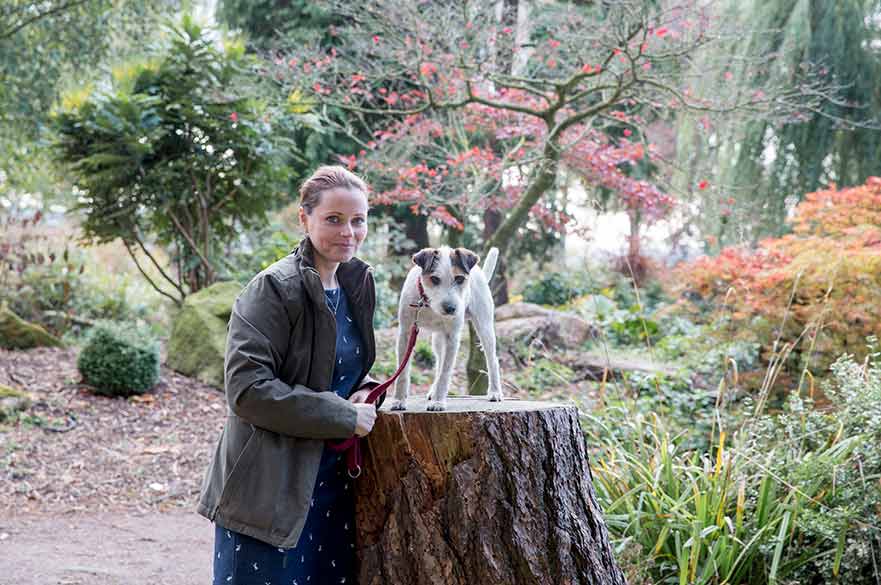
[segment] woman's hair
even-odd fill
[[[307,214],[311,214],[314,208],[320,204],[320,196],[325,191],[337,188],[359,190],[366,195],[368,190],[366,183],[359,177],[342,166],[334,165],[319,167],[302,185],[300,189],[300,204]]]

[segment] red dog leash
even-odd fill
[[[372,404],[381,397],[400,375],[412,355],[419,331],[418,322],[418,312],[422,307],[427,306],[429,302],[426,296],[420,278],[417,282],[420,298],[418,302],[409,306],[417,308],[417,315],[411,328],[405,354],[395,373],[386,381],[373,388],[364,403]],[[353,435],[347,439],[337,442],[329,440],[325,444],[332,450],[338,452],[345,452],[349,477],[356,478],[360,476],[362,459],[360,448],[360,437]]]

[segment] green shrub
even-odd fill
[[[271,218],[268,225],[244,232],[241,236],[237,246],[231,250],[227,257],[223,259],[224,269],[230,280],[247,283],[258,273],[289,254],[299,246],[300,238],[298,234],[293,234],[278,216]]]
[[[805,553],[815,547],[828,549],[828,543],[837,544],[835,554],[811,557],[795,572],[797,583],[838,581],[850,585],[877,585],[881,569],[877,564],[881,551],[881,527],[878,520],[881,509],[881,390],[881,354],[871,342],[868,359],[860,364],[848,355],[832,363],[832,378],[825,384],[822,404],[815,404],[811,397],[792,393],[780,416],[767,418],[755,437],[757,443],[774,441],[785,454],[769,462],[768,467],[788,484],[805,493],[818,493],[818,505],[806,508],[798,517],[797,525],[802,534],[800,545]],[[847,448],[851,450],[844,462],[822,456],[823,452]]]
[[[129,324],[105,322],[97,325],[90,333],[86,344],[79,355],[77,365],[85,383],[93,387],[96,393],[114,396],[126,396],[143,393],[153,387],[159,381],[159,363],[160,359],[158,343],[139,328],[132,328]]]
[[[386,265],[379,269],[373,271],[375,283],[376,299],[376,306],[374,316],[374,328],[378,329],[392,326],[397,321],[398,297],[398,292],[391,287],[391,280],[393,273]]]
[[[515,373],[515,381],[520,388],[532,394],[540,394],[554,388],[567,387],[575,377],[573,371],[570,367],[542,356],[524,370]]]
[[[606,324],[611,337],[618,345],[640,345],[648,341],[655,341],[660,333],[660,328],[656,322],[640,314],[638,307],[633,307],[628,311],[617,311],[611,315]]]
[[[538,280],[527,285],[523,292],[523,301],[543,305],[564,305],[574,298],[588,291],[585,288],[575,283],[573,279],[559,272],[549,272]]]
[[[41,325],[49,332],[75,344],[86,328],[83,323],[99,320],[125,321],[146,320],[157,330],[162,330],[161,297],[138,279],[133,279],[127,274],[109,273],[99,267],[99,261],[89,251],[75,247],[65,247],[58,256],[47,247],[23,247],[22,252],[32,261],[19,263],[14,271],[0,266],[0,298],[6,299],[11,310],[28,322]],[[4,244],[0,238],[0,248]]]
[[[414,348],[413,358],[413,363],[418,366],[424,368],[432,368],[435,364],[435,356],[429,343],[423,340],[418,340]]]
[[[877,512],[881,505],[881,383],[881,354],[870,350],[871,360],[861,364],[846,356],[834,364],[834,381],[825,389],[833,407],[815,408],[811,399],[794,392],[779,412],[763,413],[749,397],[740,404],[740,425],[728,424],[724,413],[704,401],[703,416],[717,419],[714,426],[672,424],[663,413],[680,408],[674,404],[649,411],[637,400],[610,395],[608,406],[583,418],[588,441],[596,450],[592,456],[595,486],[613,542],[636,561],[624,571],[649,583],[732,584],[843,583],[865,585],[877,583],[875,563],[879,542]]]

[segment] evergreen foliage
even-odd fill
[[[124,323],[103,322],[96,326],[90,335],[78,358],[77,365],[85,383],[92,387],[96,393],[112,396],[128,396],[145,392],[154,386],[159,380],[160,353],[158,344],[136,328]]]
[[[283,155],[273,130],[291,119],[272,111],[260,98],[250,68],[252,64],[241,45],[229,44],[225,54],[217,50],[210,39],[190,18],[184,18],[180,27],[171,29],[171,46],[148,59],[116,70],[114,91],[105,94],[84,92],[70,95],[53,122],[58,135],[57,159],[68,166],[86,195],[77,206],[85,218],[82,226],[85,238],[99,243],[121,238],[137,263],[132,247],[147,253],[149,237],[169,248],[177,273],[176,278],[162,271],[165,282],[155,288],[179,303],[187,293],[196,291],[219,279],[227,245],[236,239],[242,228],[259,225],[271,204],[280,196]]]

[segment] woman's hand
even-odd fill
[[[359,390],[351,394],[348,400],[356,404],[365,403],[372,389],[368,388],[366,389]]]
[[[356,419],[355,435],[362,437],[367,435],[373,428],[377,415],[375,406],[373,404],[357,403],[355,405],[357,418]]]

